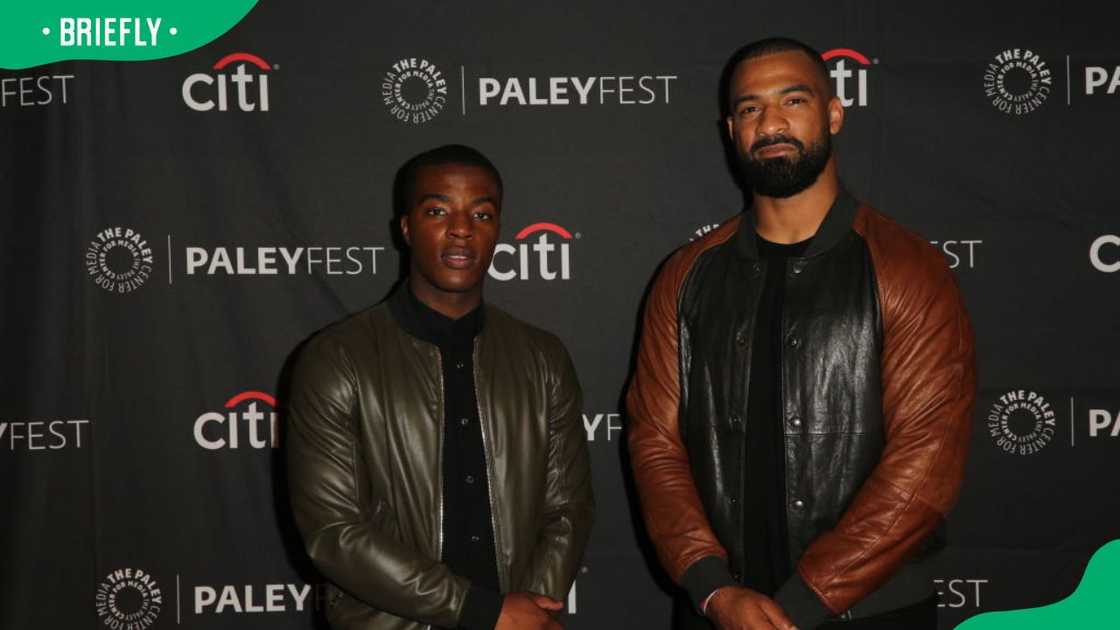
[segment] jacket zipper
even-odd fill
[[[444,540],[444,500],[442,484],[443,480],[443,468],[444,460],[443,456],[445,425],[445,413],[444,386],[442,353],[437,348],[435,353],[437,361],[437,372],[439,379],[439,397],[440,403],[438,412],[439,424],[439,434],[437,450],[437,486],[439,499],[438,508],[438,516],[437,559],[442,562],[442,551]],[[433,630],[434,626],[430,623],[426,629]]]
[[[444,390],[442,367],[442,354],[437,348],[436,352],[438,373],[440,383],[439,394],[440,399],[439,420],[440,426],[437,451],[438,468],[437,483],[439,502],[438,512],[439,522],[437,545],[437,556],[442,562],[442,552],[444,537],[444,501],[442,484],[443,470],[443,456],[445,425]]]
[[[501,548],[496,521],[496,515],[492,484],[493,471],[491,449],[486,428],[486,421],[482,411],[478,388],[479,340],[477,336],[474,341],[472,368],[474,378],[472,385],[474,390],[484,450],[484,458],[486,463],[487,481],[487,486],[492,532],[494,539],[495,557],[499,580],[499,587],[504,592],[508,587],[504,582],[505,573],[501,559],[500,548]]]

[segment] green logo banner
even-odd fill
[[[958,626],[956,630],[1048,630],[1060,628],[1097,628],[1114,627],[1120,617],[1120,602],[1115,595],[1116,585],[1120,583],[1120,540],[1115,540],[1105,545],[1094,554],[1077,589],[1067,598],[1051,605],[1029,609],[1013,611],[985,613],[969,619]]]
[[[231,29],[252,9],[258,0],[102,0],[47,0],[25,1],[13,0],[0,9],[0,68],[14,70],[65,60],[141,61],[168,57],[188,52],[211,42]]]

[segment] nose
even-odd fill
[[[463,211],[461,212],[451,212],[449,219],[448,233],[450,237],[458,239],[470,239],[473,235],[473,224],[468,212]]]
[[[765,107],[758,120],[758,132],[764,136],[784,135],[788,130],[789,126],[788,120],[784,116],[780,108],[774,107]]]

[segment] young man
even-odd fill
[[[384,303],[323,330],[308,343],[294,370],[287,439],[291,502],[308,554],[330,583],[326,617],[339,630],[410,629],[428,626],[491,630],[560,628],[550,613],[557,611],[573,580],[589,534],[593,508],[588,452],[581,424],[581,392],[569,357],[559,339],[482,302],[483,284],[499,234],[503,183],[497,170],[479,151],[454,144],[419,154],[401,168],[396,188],[401,232],[411,252],[408,280]]]
[[[973,337],[957,285],[942,256],[929,244],[842,190],[829,138],[840,131],[845,116],[819,54],[799,41],[775,38],[747,45],[729,62],[727,129],[754,200],[746,212],[674,254],[657,277],[646,307],[636,371],[626,397],[631,419],[629,446],[646,525],[665,569],[688,593],[692,606],[678,607],[678,626],[720,628],[815,628],[833,617],[837,629],[936,628],[936,604],[927,559],[942,541],[937,531],[956,497],[963,473],[975,389]]]

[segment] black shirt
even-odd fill
[[[424,340],[437,345],[440,350],[444,399],[442,470],[443,496],[442,530],[443,534],[442,561],[457,575],[470,579],[472,586],[463,607],[459,626],[470,630],[494,628],[500,612],[501,600],[491,515],[488,474],[474,378],[474,340],[484,324],[482,304],[460,319],[451,319],[422,303],[408,288],[408,295],[406,315],[417,324],[417,328]]]
[[[787,273],[787,257],[803,255],[812,239],[789,245],[772,243],[758,236],[759,257],[766,263],[766,273],[757,311],[752,346],[746,429],[746,479],[744,493],[745,535],[745,564],[743,568],[743,585],[771,597],[791,575],[787,536],[785,484],[784,432],[782,418],[780,383],[782,316]]]

